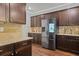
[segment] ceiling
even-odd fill
[[[47,9],[51,9],[51,8],[56,9],[59,6],[67,5],[69,6],[68,3],[29,3],[27,4],[27,8],[33,16],[34,14],[39,12],[39,13],[43,13],[43,11],[48,10],[49,12],[50,10]],[[60,7],[59,7],[60,10]],[[71,5],[71,6],[73,6]],[[51,11],[52,11],[52,10]],[[41,11],[42,11],[42,12]],[[46,12],[47,12],[47,11]]]
[[[42,10],[49,9],[49,8],[58,6],[63,4],[65,3],[29,3],[29,7],[30,7],[32,12],[37,12]]]
[[[49,9],[49,8],[58,6],[63,4],[65,3],[28,3],[28,8],[31,13],[33,13],[47,9]]]

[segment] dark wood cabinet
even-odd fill
[[[41,19],[40,15],[36,16],[31,17],[31,27],[41,27]]]
[[[70,25],[67,23],[69,23],[68,19],[69,21],[68,16],[68,11],[64,10],[65,11],[60,11],[58,12],[59,16],[59,26],[63,26]]]
[[[14,55],[13,48],[13,44],[8,45],[2,46],[0,48],[0,56],[13,56]]]
[[[34,23],[34,27],[37,27],[37,17],[35,16],[33,21]]]
[[[79,25],[79,6],[77,7],[75,7],[63,10],[53,12],[39,15],[35,16],[32,17],[36,17],[38,19],[42,19],[37,22],[37,21],[36,19],[37,25],[38,27],[38,22],[40,25],[40,21],[43,19],[48,19],[48,20],[53,17],[55,17],[57,20],[57,25],[60,26],[70,26]]]
[[[48,13],[46,14],[45,15],[45,19],[50,19],[50,15],[52,14]]]
[[[69,23],[69,25],[79,25],[79,7],[70,9],[66,10],[68,11]]]
[[[42,40],[41,34],[36,34],[36,42],[37,44],[41,44],[41,38]]]
[[[26,22],[26,11],[25,7],[26,9],[26,4],[24,3],[10,3],[10,22],[15,23],[20,23],[25,24]]]
[[[4,3],[0,3],[0,21],[5,22],[6,22],[5,18],[6,19],[5,15],[6,17],[5,13],[6,9],[4,8],[6,8],[6,4]]]
[[[33,41],[33,42],[37,44],[41,44],[41,38],[42,40],[41,35],[42,34],[36,33],[34,33],[32,37],[34,38]]]
[[[40,14],[42,15],[39,15],[41,20],[44,19],[45,19],[45,14]]]
[[[38,44],[42,45],[41,44],[41,40],[42,38],[41,33],[28,33],[29,38],[30,37],[34,37],[33,38],[32,42]]]
[[[32,53],[31,48],[32,50],[31,46],[31,42],[32,41],[28,40],[26,41],[15,43],[15,55],[18,56],[31,56]]]
[[[49,44],[48,45],[50,50],[55,50],[54,41],[55,40],[49,40]]]
[[[31,56],[32,54],[32,42],[31,44],[32,40],[26,40],[24,41],[18,42],[11,44],[3,46],[0,47],[0,56]]]
[[[31,56],[31,50],[30,46],[25,47],[24,45],[23,47],[16,50],[16,56]],[[29,53],[29,51],[30,51],[30,52]]]
[[[61,49],[73,52],[79,53],[79,37],[75,36],[71,36],[63,35],[57,35],[57,48],[60,49]]]
[[[59,13],[59,26],[68,26],[69,25],[70,26],[79,25],[79,7],[75,7],[75,8],[68,9],[57,12]]]
[[[9,3],[5,3],[5,10],[6,8],[5,13],[5,18],[6,22],[8,22],[9,24],[10,20],[10,12],[8,11],[10,11],[9,7]]]
[[[41,27],[41,16],[39,15],[37,16],[36,17],[36,27]]]
[[[31,27],[34,27],[34,17],[31,17]]]
[[[32,16],[34,17],[31,17],[31,27],[36,27],[36,16]]]
[[[0,3],[0,21],[5,22],[15,23],[24,24],[26,23],[26,4],[24,3]]]

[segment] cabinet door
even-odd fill
[[[69,25],[79,25],[79,8],[73,8],[68,10],[69,21]]]
[[[24,46],[16,50],[16,56],[31,56],[31,51],[32,53],[31,48],[31,46]]]
[[[39,27],[41,27],[41,16],[39,16],[41,15],[37,16],[36,22],[36,26]]]
[[[54,44],[54,40],[49,40],[49,49],[54,50],[55,48]]]
[[[35,26],[34,25],[34,17],[31,17],[31,27]]]
[[[34,28],[35,27],[37,26],[36,19],[37,21],[37,17],[35,15],[33,20],[34,24]]]
[[[10,22],[14,23],[18,23],[25,24],[26,22],[26,11],[25,7],[26,9],[26,4],[24,3],[11,3],[10,6]]]
[[[50,19],[50,13],[46,13],[48,14],[45,14],[45,19]]]
[[[13,44],[8,45],[2,46],[0,48],[0,56],[13,56],[14,55],[13,50],[14,52],[13,48]]]
[[[36,21],[36,19],[37,21],[36,16],[32,16],[34,17],[31,17],[31,27],[36,27],[37,26],[36,23],[37,25]]]
[[[41,44],[41,38],[42,40],[41,35],[42,34],[36,34],[37,39],[35,40],[37,40],[37,44]]]
[[[59,25],[62,26],[68,25],[68,13],[65,9],[64,11],[60,11],[59,14]]]
[[[62,49],[64,49],[64,41],[65,43],[64,38],[62,35],[58,35],[57,38],[57,48]]]
[[[5,11],[5,3],[0,3],[0,21],[5,22],[6,20],[5,15],[6,17],[5,13],[6,9]]]
[[[31,45],[32,41],[30,40],[26,40],[28,41],[24,41],[15,43],[15,55],[18,56],[30,56],[32,52],[31,49],[32,51],[32,46]]]
[[[8,23],[10,19],[10,17],[9,10],[10,12],[9,7],[9,3],[5,3],[5,10],[6,8],[5,13],[5,18]]]
[[[41,20],[44,19],[45,19],[45,14],[41,14],[40,16]]]

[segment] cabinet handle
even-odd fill
[[[16,54],[18,53],[17,51]]]
[[[15,54],[12,53],[11,55],[13,56]]]
[[[23,43],[22,45],[27,45],[27,43]]]
[[[3,50],[0,50],[0,52],[3,52]]]

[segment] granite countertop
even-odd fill
[[[43,33],[41,32],[28,32],[31,33]]]
[[[2,46],[14,43],[21,41],[33,39],[33,37],[26,37],[26,39],[20,39],[16,40],[12,39],[6,40],[1,40],[0,42],[0,46]]]
[[[79,36],[79,35],[75,34],[56,34],[59,35],[63,35],[74,36]]]

